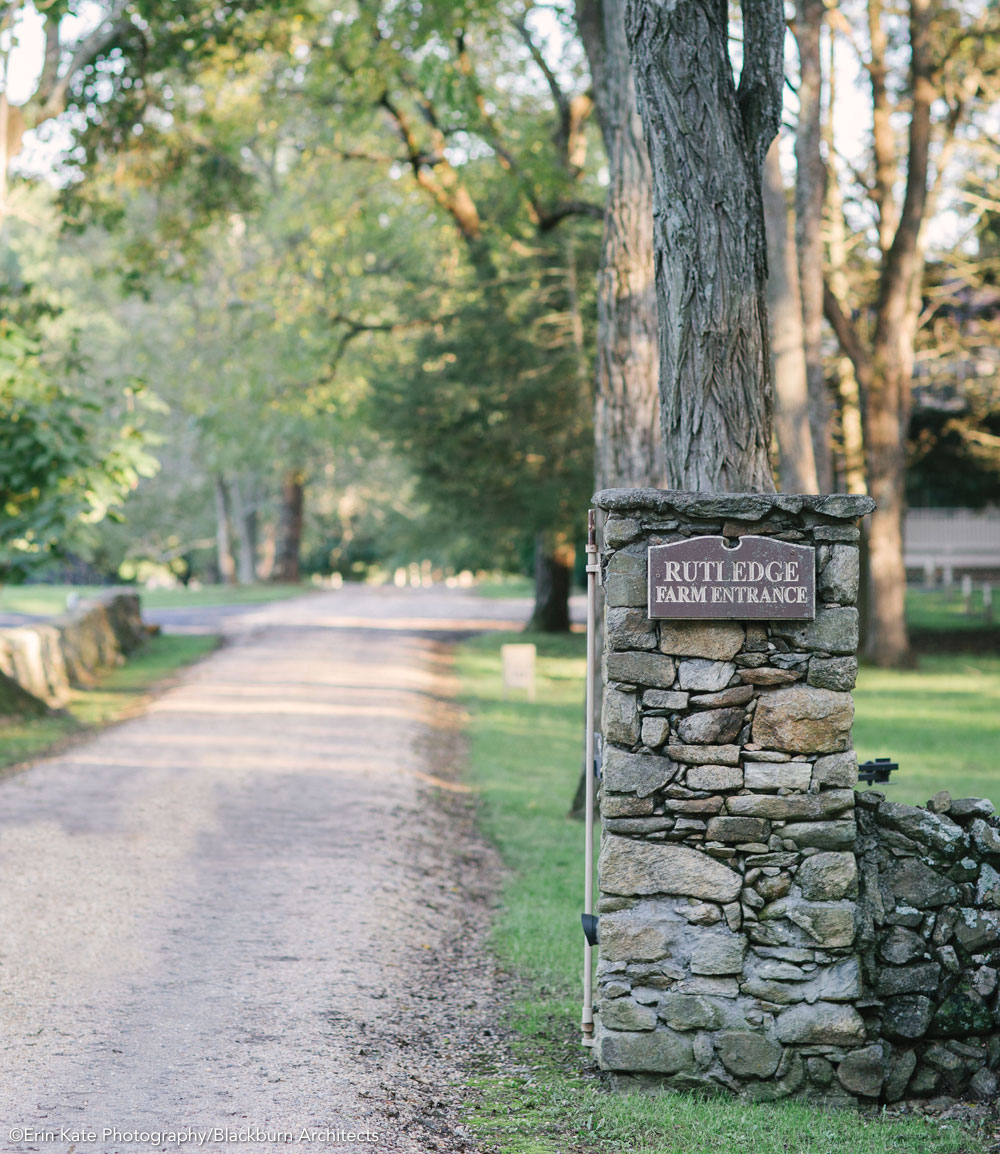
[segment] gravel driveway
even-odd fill
[[[272,1150],[302,1149],[475,1150],[458,1117],[462,1070],[500,1036],[496,977],[481,944],[498,867],[471,827],[471,797],[456,780],[460,755],[445,639],[523,613],[523,606],[454,592],[346,589],[271,605],[225,619],[230,643],[194,668],[142,716],[0,784],[0,1149],[13,1151]]]

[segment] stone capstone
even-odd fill
[[[782,1047],[776,1042],[760,1034],[747,1031],[723,1030],[715,1036],[715,1049],[724,1066],[736,1077],[770,1078],[776,1071],[782,1056]]]
[[[850,694],[800,685],[776,689],[759,697],[752,728],[753,741],[763,747],[795,752],[833,752],[846,749],[850,740],[850,729],[853,718],[853,702]]]
[[[657,893],[683,895],[724,903],[734,901],[742,886],[742,876],[703,853],[685,847],[638,841],[613,835],[603,838],[599,861],[600,890],[615,894],[652,894]]]

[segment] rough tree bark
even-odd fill
[[[300,580],[300,561],[304,506],[304,476],[299,471],[291,470],[284,475],[279,516],[275,559],[270,578],[273,582],[296,583]]]
[[[806,360],[803,337],[803,322],[795,244],[780,167],[778,143],[776,139],[768,152],[764,168],[763,197],[768,249],[768,298],[775,384],[775,421],[780,487],[787,493],[815,493],[819,491],[813,445]]]
[[[796,181],[795,190],[795,231],[801,301],[803,341],[808,385],[811,429],[819,492],[832,492],[833,472],[830,442],[830,407],[826,391],[822,341],[823,331],[823,218],[826,183],[826,169],[821,151],[822,131],[822,77],[821,40],[825,9],[824,0],[796,0],[795,34],[800,62],[799,112],[795,136]]]
[[[653,251],[652,173],[637,104],[625,29],[625,0],[581,0],[577,4],[577,23],[590,64],[594,87],[595,107],[608,159],[610,177],[597,286],[597,345],[595,405],[595,478],[597,487],[663,487],[665,483],[664,445],[660,432],[656,296]]]
[[[654,235],[659,326],[661,420],[666,450],[666,482],[669,488],[706,491],[775,491],[769,461],[771,433],[771,376],[766,303],[766,242],[761,194],[763,160],[780,123],[783,70],[784,15],[778,0],[744,0],[744,62],[737,90],[728,49],[728,8],[714,0],[629,0],[626,12],[627,35],[654,180]]]

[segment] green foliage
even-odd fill
[[[65,548],[67,531],[78,522],[94,523],[115,512],[142,475],[150,475],[155,464],[146,451],[144,435],[136,425],[126,420],[112,430],[101,429],[101,406],[49,378],[41,364],[38,345],[10,321],[0,322],[0,508],[4,514],[0,535],[0,580],[18,579]],[[141,390],[131,389],[129,400],[141,403]]]

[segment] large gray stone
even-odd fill
[[[850,902],[814,903],[791,897],[769,903],[759,913],[758,918],[763,922],[786,919],[806,932],[811,939],[824,948],[842,948],[852,945],[854,937],[854,904]]]
[[[822,852],[806,858],[795,877],[805,899],[816,901],[828,901],[856,895],[857,890],[857,870],[854,853]]]
[[[859,550],[855,547],[844,544],[835,544],[824,547],[823,553],[825,560],[819,571],[819,593],[826,600],[845,605],[853,605],[857,599],[859,579]]]
[[[924,957],[927,950],[927,946],[922,936],[902,926],[893,926],[881,936],[878,948],[878,952],[883,961],[895,966],[905,965]]]
[[[883,1012],[882,1025],[883,1031],[887,1037],[912,1040],[924,1036],[930,1024],[934,1008],[934,1002],[923,994],[898,996],[887,1000]]]
[[[797,790],[807,790],[811,781],[812,767],[809,762],[794,761],[782,762],[762,762],[749,762],[745,768],[745,784],[747,789],[762,791],[776,791],[780,789]]]
[[[752,699],[754,691],[751,685],[739,685],[734,687],[714,693],[698,694],[690,697],[691,708],[723,708],[746,705]]]
[[[736,739],[742,727],[744,714],[742,709],[714,709],[692,714],[682,719],[677,728],[679,740],[686,744],[728,744]]]
[[[706,692],[717,692],[726,688],[736,669],[735,665],[727,661],[716,661],[701,659],[687,659],[679,661],[678,674],[680,688],[684,690]]]
[[[715,817],[709,821],[706,836],[708,840],[735,844],[742,843],[756,843],[765,842],[770,832],[770,824],[765,820],[754,817],[732,816],[734,817]]]
[[[715,764],[735,767],[739,765],[740,755],[740,747],[734,744],[724,745],[695,745],[671,744],[667,751],[673,760],[686,764],[704,765],[709,764]]]
[[[669,690],[674,683],[675,675],[675,664],[672,659],[655,653],[630,652],[610,653],[606,656],[608,680]]]
[[[991,856],[1000,857],[1000,830],[981,818],[973,821],[970,827],[970,832],[973,844],[981,853]]]
[[[852,1093],[867,1097],[878,1097],[886,1074],[886,1065],[882,1044],[877,1044],[854,1051],[846,1056],[837,1068],[837,1076],[843,1086]]]
[[[607,607],[605,617],[605,634],[607,646],[611,650],[652,650],[656,648],[657,640],[655,623],[649,619],[643,609],[622,607]]]
[[[678,770],[677,764],[668,758],[646,753],[632,753],[607,744],[605,748],[602,770],[603,787],[606,791],[618,793],[636,793],[641,799],[662,788],[674,778]]]
[[[672,1029],[682,1031],[698,1029],[715,1030],[721,1023],[721,1016],[718,1009],[704,997],[694,995],[671,993],[665,993],[659,1003],[659,1017]]]
[[[961,827],[947,816],[897,802],[885,801],[880,806],[878,812],[879,824],[900,832],[915,841],[923,843],[946,855],[958,855],[966,843],[965,835]]]
[[[853,749],[845,752],[832,754],[817,758],[813,766],[813,784],[817,786],[828,786],[846,788],[854,788],[858,783],[858,767],[857,756]]]
[[[819,794],[797,794],[782,796],[764,795],[741,795],[729,798],[727,802],[727,811],[735,815],[763,817],[772,820],[800,821],[807,819],[824,819],[854,809],[854,790],[830,790]]]
[[[692,936],[690,968],[693,974],[716,976],[741,973],[748,942],[746,937],[721,930],[703,930]]]
[[[840,691],[848,691],[853,689],[856,683],[858,663],[856,658],[845,656],[829,658],[813,656],[808,664],[807,683],[816,687]]]
[[[940,979],[940,966],[936,963],[924,963],[915,965],[880,967],[876,977],[875,988],[879,996],[884,997],[895,995],[923,993],[933,994],[937,990]]]
[[[760,694],[752,728],[753,741],[760,746],[792,752],[834,752],[846,749],[850,741],[850,730],[853,718],[853,703],[851,695],[803,685],[793,685]]]
[[[797,1004],[781,1012],[776,1021],[777,1036],[782,1042],[812,1045],[855,1045],[865,1040],[865,1025],[858,1012],[851,1006],[839,1003],[817,1002],[813,1005]]]
[[[914,1050],[906,1050],[899,1052],[890,1064],[888,1076],[885,1083],[884,1097],[887,1102],[893,1103],[901,1099],[906,1091],[906,1087],[916,1067],[917,1061],[917,1056]]]
[[[671,711],[683,710],[687,707],[690,696],[686,693],[657,689],[648,689],[642,695],[642,701],[645,709],[651,709]]]
[[[693,790],[702,790],[716,792],[743,788],[744,781],[744,771],[737,767],[710,764],[689,767],[686,772],[684,780],[687,787]]]
[[[648,603],[646,551],[631,553],[623,551],[617,552],[609,559],[605,582],[605,594],[608,607],[643,607]]]
[[[970,953],[981,952],[984,946],[991,946],[1000,939],[1000,913],[993,911],[978,911],[968,908],[963,908],[954,927],[954,934],[960,945]]]
[[[719,661],[727,661],[737,654],[743,645],[745,634],[742,626],[738,622],[715,621],[708,623],[696,621],[661,621],[660,626],[660,648],[662,652],[680,657],[696,657]]]
[[[624,693],[607,686],[604,692],[602,719],[602,729],[606,740],[624,745],[633,745],[638,742],[640,734],[640,726],[635,693]]]
[[[794,842],[799,848],[836,849],[844,849],[853,848],[857,835],[856,822],[852,821],[822,821],[788,824],[781,831],[782,838]]]
[[[716,1051],[724,1066],[734,1075],[741,1078],[750,1077],[763,1079],[771,1077],[777,1069],[782,1056],[782,1048],[778,1043],[759,1034],[746,1031],[725,1030],[719,1032],[714,1039]]]
[[[936,908],[957,901],[959,896],[958,887],[915,857],[896,858],[887,865],[885,874],[888,885],[898,904],[903,904],[922,909]]]
[[[647,1032],[621,1032],[600,1028],[596,1034],[595,1049],[599,1064],[605,1069],[638,1072],[673,1074],[694,1069],[694,1060],[690,1036],[678,1034],[663,1028]]]
[[[853,607],[818,609],[814,620],[806,625],[797,627],[790,623],[772,623],[772,634],[789,642],[796,648],[833,654],[854,655],[858,646],[858,610]]]
[[[646,843],[611,835],[603,838],[599,861],[600,888],[607,893],[634,895],[662,893],[689,896],[723,903],[734,901],[742,886],[742,876],[705,854],[686,847],[655,843]]]
[[[627,996],[605,1001],[600,1004],[599,1015],[601,1022],[606,1028],[627,1031],[638,1031],[653,1030],[657,1022],[657,1012],[655,1007],[640,1005]]]
[[[632,962],[656,961],[673,952],[682,941],[685,931],[684,923],[671,919],[672,911],[655,902],[640,902],[633,908],[600,915],[599,922],[600,954],[603,962],[627,961]]]

